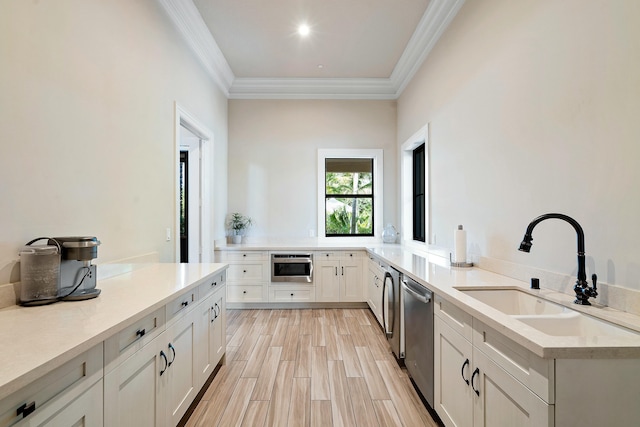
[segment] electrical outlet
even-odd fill
[[[166,230],[166,242],[171,241],[171,228],[167,227]]]

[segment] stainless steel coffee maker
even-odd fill
[[[100,289],[96,289],[96,283],[97,267],[90,262],[97,257],[97,246],[101,244],[96,237],[86,236],[75,236],[73,237],[55,237],[48,240],[50,245],[58,245],[61,249],[60,282],[58,293],[58,298],[61,300],[71,301],[91,299],[96,297],[101,293]]]

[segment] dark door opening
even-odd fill
[[[188,210],[189,178],[188,180],[189,172],[188,151],[180,151],[180,174],[179,178],[180,192],[180,263],[187,263],[189,259],[188,254],[189,243],[188,234]]]

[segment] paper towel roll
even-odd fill
[[[463,226],[459,225],[457,229],[454,232],[454,250],[455,262],[460,263],[466,263],[466,230],[463,230]]]

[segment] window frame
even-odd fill
[[[431,240],[430,190],[429,179],[429,142],[428,133],[429,129],[428,124],[426,124],[402,144],[400,149],[401,167],[401,211],[400,215],[402,219],[401,224],[402,233],[401,234],[402,243],[408,246],[423,250],[428,250]],[[413,233],[414,229],[413,206],[413,185],[414,179],[413,168],[413,151],[424,143],[424,183],[425,187],[424,206],[424,227],[425,241],[415,240]]]
[[[326,240],[334,242],[347,239],[356,239],[360,242],[371,242],[380,240],[382,232],[381,224],[384,224],[383,211],[383,149],[318,149],[317,178],[317,199],[318,203],[317,216],[317,235],[319,239]],[[368,159],[372,160],[373,166],[373,235],[336,235],[326,236],[326,212],[325,208],[326,192],[326,172],[325,168],[326,160],[333,158],[347,158]]]

